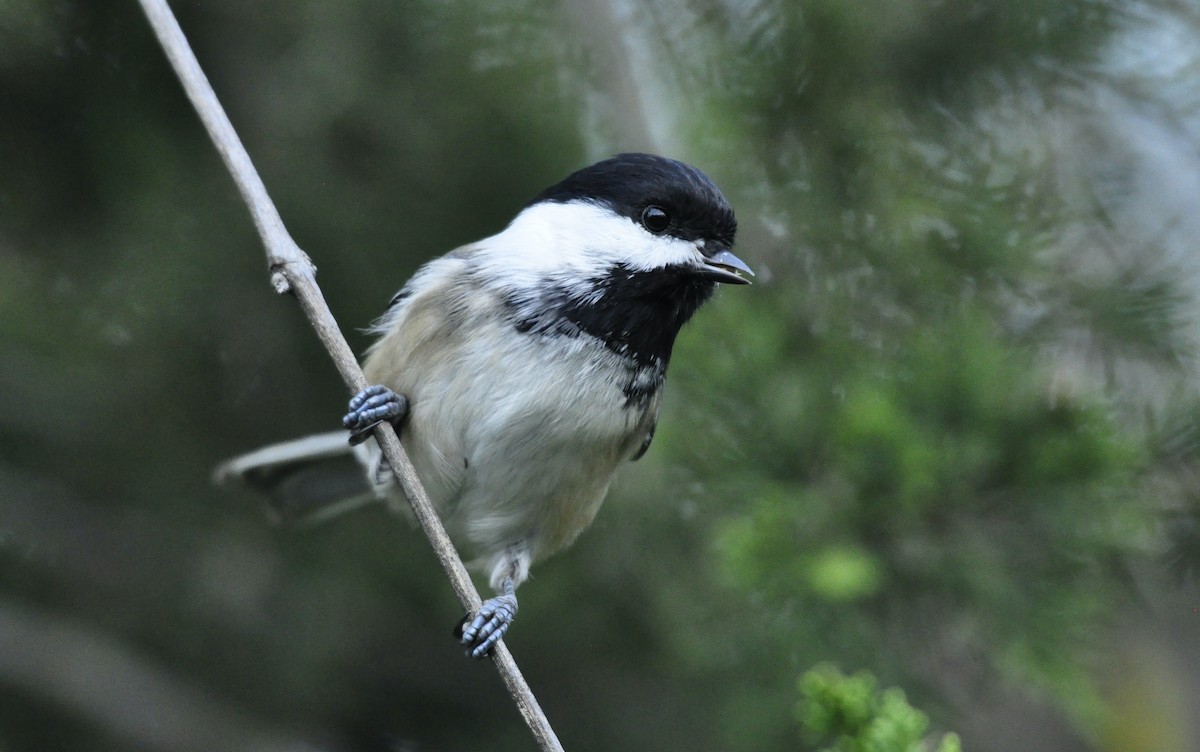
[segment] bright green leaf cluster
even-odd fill
[[[1061,689],[1063,696],[1082,704],[1075,647],[1115,589],[1104,562],[1116,561],[1130,543],[1127,499],[1143,452],[1099,402],[1052,394],[1028,350],[1008,340],[982,317],[965,312],[895,334],[886,349],[871,350],[843,342],[828,342],[832,357],[816,357],[791,373],[804,386],[799,421],[783,408],[755,411],[757,446],[745,449],[750,456],[772,458],[737,474],[737,490],[749,493],[718,528],[717,545],[728,582],[776,607],[805,614],[779,635],[789,645],[841,645],[836,653],[803,653],[799,659],[879,660],[881,641],[907,638],[915,651],[929,646],[931,619],[939,623],[935,633],[985,648],[994,668]],[[746,373],[768,372],[780,380],[781,364],[742,364]],[[764,400],[783,393],[764,386]],[[773,347],[756,351],[769,360]]]
[[[821,745],[821,752],[962,752],[959,740],[955,734],[946,734],[935,746],[924,739],[930,723],[926,715],[909,704],[903,691],[897,688],[879,689],[875,678],[865,671],[847,677],[831,664],[822,664],[804,674],[799,683],[801,699],[796,709],[796,716],[802,727],[802,733],[810,742]]]

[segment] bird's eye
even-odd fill
[[[656,205],[652,205],[645,208],[641,215],[641,224],[650,232],[654,234],[660,234],[666,231],[670,227],[671,221],[670,215],[661,207]]]

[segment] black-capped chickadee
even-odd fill
[[[516,588],[527,578],[531,563],[569,545],[594,518],[619,464],[642,457],[650,444],[658,417],[665,374],[677,332],[720,283],[745,284],[750,268],[730,252],[737,229],[733,210],[718,188],[701,171],[678,161],[646,154],[623,154],[577,171],[533,199],[502,232],[424,264],[394,298],[371,330],[378,338],[368,352],[363,367],[371,386],[351,399],[344,430],[272,446],[227,462],[217,470],[219,479],[237,478],[272,494],[283,517],[374,497],[407,508],[375,442],[363,442],[377,422],[390,420],[453,537],[472,547],[497,594],[461,624],[461,641],[475,658],[486,655],[507,630],[517,610]],[[360,468],[345,462],[353,452]]]

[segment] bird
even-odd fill
[[[374,498],[405,510],[404,497],[376,443],[365,441],[381,420],[393,423],[424,487],[457,544],[467,543],[496,594],[459,623],[455,633],[470,657],[485,658],[507,632],[518,610],[516,590],[529,576],[530,565],[568,546],[594,519],[620,464],[643,457],[655,434],[669,361],[678,332],[720,284],[745,285],[754,272],[732,252],[738,223],[728,200],[709,177],[690,164],[658,155],[625,152],[577,170],[531,199],[501,232],[428,261],[415,272],[368,331],[375,336],[362,365],[370,386],[350,398],[342,429],[266,447],[225,462],[214,472],[221,483],[239,482],[268,494],[279,517],[324,516]]]

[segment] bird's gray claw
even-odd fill
[[[467,623],[465,617],[459,639],[461,644],[467,646],[467,654],[478,659],[489,655],[494,647],[501,639],[508,629],[515,617],[518,605],[515,595],[506,594],[491,598],[483,603],[473,620]]]
[[[369,438],[374,427],[385,420],[398,427],[408,412],[408,400],[404,395],[398,394],[389,388],[381,385],[373,385],[365,388],[352,397],[348,406],[348,412],[343,418],[343,426],[351,430],[350,445],[357,445]]]

